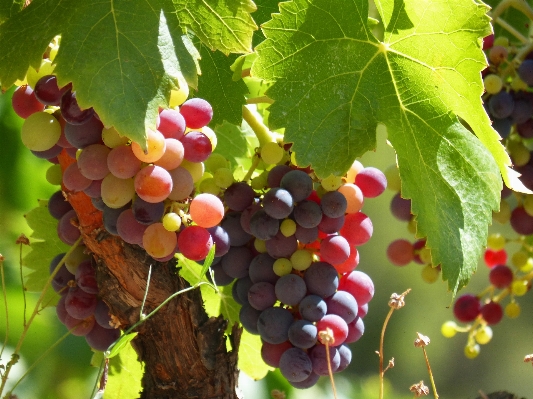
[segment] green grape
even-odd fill
[[[431,251],[429,248],[425,247],[423,247],[419,252],[418,254],[421,260],[426,264],[431,264],[432,262]]]
[[[409,222],[407,226],[407,228],[410,234],[415,235],[417,231],[417,223],[415,219],[413,217]]]
[[[501,224],[508,224],[510,220],[511,214],[511,208],[508,202],[502,199],[500,203],[500,208],[499,212],[493,212],[493,219],[500,223]]]
[[[432,267],[429,263],[427,265],[423,267],[421,273],[423,281],[430,284],[436,282],[439,278],[440,274],[440,270],[437,268]]]
[[[221,189],[216,183],[214,178],[212,177],[208,177],[203,179],[202,179],[199,185],[199,191],[202,193],[208,193],[217,196],[221,193]]]
[[[528,253],[524,251],[521,250],[514,253],[513,254],[511,258],[512,265],[519,269],[523,267],[527,264],[529,257]]]
[[[275,274],[279,276],[283,276],[291,273],[293,266],[292,268],[292,263],[289,259],[285,258],[279,258],[274,262],[273,266],[273,270]]]
[[[125,179],[121,179],[114,176],[114,175],[110,173],[102,180],[101,189],[101,194],[103,202],[110,208],[117,209],[125,205],[132,200],[135,193],[134,183],[133,178]]]
[[[478,329],[475,334],[474,337],[477,343],[484,345],[490,342],[493,336],[493,332],[491,328],[490,327],[485,325]]]
[[[507,317],[512,318],[518,318],[521,312],[521,309],[519,304],[515,302],[509,302],[511,303],[507,304],[504,311]]]
[[[457,326],[456,322],[452,321],[446,321],[441,327],[441,332],[443,336],[447,338],[451,338],[456,335],[457,331]]]
[[[61,185],[62,181],[62,173],[61,166],[58,164],[53,164],[47,169],[46,174],[46,180],[52,185]]]
[[[395,164],[394,164],[385,169],[384,173],[386,177],[387,181],[387,188],[393,191],[394,192],[400,192],[401,190],[401,181],[398,168]]]
[[[263,145],[260,152],[261,158],[266,164],[278,164],[283,158],[285,151],[280,147],[278,143],[274,142],[270,142]]]
[[[80,263],[91,258],[89,255],[85,253],[86,249],[87,249],[84,245],[80,245],[75,248],[65,260],[64,264],[68,271],[75,275],[78,267]]]
[[[533,260],[532,258],[528,258],[526,263],[521,267],[520,266],[519,270],[524,273],[529,273],[532,269],[533,271]]]
[[[525,209],[526,213],[530,215],[530,216],[533,215],[533,195],[526,195],[524,200],[523,203],[524,211]]]
[[[498,233],[493,233],[488,236],[487,243],[488,248],[489,248],[496,251],[503,249],[505,247],[506,241],[505,237],[502,234]]]
[[[509,47],[510,43],[508,38],[503,36],[500,36],[496,38],[495,37],[493,45],[501,46],[505,47]]]
[[[187,170],[191,175],[193,179],[193,183],[199,182],[203,175],[205,170],[204,168],[204,164],[201,162],[197,163],[195,162],[191,162],[184,159],[180,165],[180,167],[181,167]]]
[[[483,81],[486,92],[490,94],[495,94],[501,91],[503,84],[502,80],[498,75],[494,74],[488,74],[490,75],[486,75]]]
[[[290,219],[286,219],[281,222],[280,226],[280,230],[282,234],[286,237],[289,237],[295,234],[297,226],[296,222],[294,220]]]
[[[216,134],[210,127],[206,126],[205,126],[200,129],[200,131],[203,133],[208,137],[212,145],[212,151],[214,151],[218,143],[217,135]]]
[[[113,126],[109,128],[103,128],[102,133],[102,139],[105,145],[110,148],[114,148],[119,146],[128,144],[129,140],[128,138],[119,134]]]
[[[229,163],[227,159],[222,155],[217,153],[213,153],[204,161],[205,167],[206,169],[213,173],[220,168],[227,168],[229,167]]]
[[[251,187],[255,190],[262,190],[266,188],[268,184],[267,179],[267,173],[261,173],[261,174],[253,178],[250,183]]]
[[[331,175],[326,178],[322,180],[321,185],[326,191],[334,191],[340,188],[343,184],[342,177],[333,175]]]
[[[46,75],[52,75],[55,65],[52,64],[51,60],[47,59],[43,59],[39,68],[36,71],[33,67],[29,67],[26,77],[27,82],[30,87],[35,88],[35,85],[40,78]]]
[[[479,355],[480,351],[480,346],[477,344],[467,344],[469,345],[465,346],[464,353],[467,358],[472,359],[476,358]]]
[[[513,295],[518,296],[522,296],[526,294],[528,290],[528,281],[524,280],[517,280],[512,282],[511,289]]]
[[[508,146],[508,151],[515,166],[523,166],[527,164],[531,158],[531,154],[528,148],[520,141],[517,142],[511,141]]]
[[[162,220],[163,226],[166,230],[171,231],[177,231],[181,226],[182,222],[181,217],[177,214],[173,212],[168,212],[170,213],[165,214]]]
[[[216,185],[222,188],[227,188],[233,184],[234,180],[233,174],[231,170],[228,168],[220,168],[214,172],[214,178]]]
[[[305,249],[296,250],[291,256],[290,260],[295,270],[302,271],[308,269],[311,265],[313,261],[313,256],[311,252]]]
[[[254,241],[254,248],[260,253],[265,253],[267,252],[266,245],[265,241],[257,238]]]
[[[61,133],[61,127],[57,119],[52,115],[46,112],[37,112],[30,115],[24,122],[21,129],[21,139],[24,145],[29,149],[35,151],[44,151],[53,147],[59,140]]]

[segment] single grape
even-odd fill
[[[97,323],[102,327],[108,329],[113,329],[112,324],[111,326],[112,320],[110,316],[110,310],[106,303],[99,299],[95,309],[94,316]]]
[[[363,320],[361,316],[360,316],[350,323],[348,323],[348,333],[346,338],[343,344],[347,344],[356,342],[361,338],[364,333],[365,327],[364,329],[364,324]]]
[[[78,287],[71,287],[68,291],[65,301],[65,308],[70,316],[80,320],[84,319],[93,315],[97,304],[97,298],[95,294],[90,294],[84,291]]]
[[[283,174],[279,183],[280,187],[286,190],[290,193],[292,197],[294,202],[300,202],[304,200],[312,194],[313,188],[313,182],[309,175],[301,170],[292,170]],[[285,168],[280,171],[284,172]]]
[[[254,257],[250,264],[249,269],[249,276],[251,280],[255,283],[263,281],[275,284],[279,277],[275,274],[273,270],[273,265],[276,260],[266,253],[262,253]]]
[[[342,236],[338,235],[333,235],[325,238],[321,241],[320,246],[320,255],[322,260],[331,264],[334,265],[342,263],[347,260],[350,254],[350,245],[346,239]]]
[[[229,251],[230,247],[230,237],[227,231],[221,226],[214,226],[206,229],[210,234],[213,240],[215,247],[215,256],[220,257],[224,255]],[[168,215],[172,215],[171,213],[167,213],[163,219],[163,223],[165,223],[165,219]],[[179,219],[181,224],[181,217],[180,219]]]
[[[254,308],[262,311],[268,308],[273,306],[276,302],[276,295],[274,287],[271,283],[265,282],[259,282],[254,284],[249,288],[247,298],[250,305]]]
[[[287,274],[278,279],[275,285],[275,294],[277,298],[281,302],[286,305],[293,306],[297,306],[300,302],[306,295],[307,289],[304,279],[297,275],[293,274]]]
[[[155,203],[163,201],[171,194],[173,187],[173,180],[171,174],[163,168],[156,165],[150,165],[141,169],[136,175],[134,181],[135,192],[137,193],[139,197],[148,202]]]
[[[336,347],[329,347],[329,357],[325,345],[321,344],[317,344],[310,350],[309,355],[312,362],[313,372],[319,375],[328,375],[329,371],[328,362],[330,366],[333,373],[336,371],[340,365],[340,355]]]
[[[59,106],[63,95],[73,87],[71,83],[61,88],[58,87],[57,80],[56,76],[52,75],[45,75],[39,79],[35,85],[34,91],[37,99],[42,103],[46,105]]]
[[[520,65],[517,72],[521,80],[525,82],[528,86],[533,86],[533,60],[529,59],[525,59]]]
[[[299,382],[303,381],[309,377],[313,370],[313,365],[307,353],[298,348],[289,348],[281,356],[279,364],[280,371],[287,380],[293,382]]]
[[[504,265],[497,265],[490,269],[489,280],[492,285],[497,288],[502,289],[508,287],[512,283],[514,276],[513,271],[508,266]]]
[[[290,215],[294,208],[293,203],[293,199],[291,195],[287,190],[280,188],[273,188],[265,194],[262,202],[264,211],[270,216],[276,219],[284,219]]]
[[[316,202],[308,200],[303,200],[298,203],[294,208],[293,216],[297,224],[305,228],[311,228],[316,227],[320,224],[323,215],[320,206]]]
[[[94,349],[100,351],[106,351],[112,343],[116,341],[120,336],[120,329],[111,329],[105,328],[101,326],[96,322],[93,328],[85,337],[86,340],[89,346]]]
[[[146,154],[143,150],[139,144],[135,142],[131,143],[132,150],[136,157],[143,162],[152,163],[160,159],[164,154],[166,145],[165,138],[161,132],[148,129],[146,141],[147,149]]]
[[[134,177],[140,170],[142,162],[135,156],[132,150],[132,147],[128,145],[120,145],[113,148],[108,154],[106,161],[109,171],[118,178],[125,179]]]
[[[224,216],[224,206],[221,200],[212,194],[203,193],[198,195],[190,202],[189,212],[192,219],[197,225],[207,228],[213,227],[219,224]]]
[[[323,262],[315,262],[305,271],[304,279],[309,293],[317,295],[323,298],[327,298],[335,293],[339,285],[339,278],[336,269],[330,264]]]
[[[413,244],[407,240],[403,239],[397,239],[390,243],[387,249],[387,257],[391,263],[397,266],[404,266],[410,263],[414,258],[414,251]]]
[[[280,231],[275,236],[270,239],[266,240],[265,243],[268,254],[275,258],[288,258],[296,251],[298,247],[298,243],[296,237],[294,236],[285,237]]]
[[[92,144],[98,144],[102,142],[102,136],[103,126],[102,122],[92,115],[88,120],[81,124],[77,124],[65,123],[64,130],[64,134],[66,139],[70,145],[76,148],[84,148]]]
[[[324,299],[320,296],[311,294],[306,296],[300,301],[299,308],[300,315],[305,319],[314,322],[318,321],[326,315],[327,311],[327,305]]]
[[[276,164],[280,162],[283,158],[285,152],[282,147],[280,147],[278,143],[274,142],[268,142],[262,146],[260,153],[262,160],[268,165]]]
[[[120,213],[116,223],[116,226],[118,234],[125,242],[132,244],[136,244],[142,246],[144,232],[148,226],[139,222],[135,217],[131,208],[129,208]]]
[[[501,90],[503,86],[503,82],[501,78],[497,75],[495,74],[489,74],[484,77],[483,82],[485,90],[488,94],[495,94],[501,91]]]
[[[62,191],[56,191],[50,198],[48,202],[48,209],[51,216],[59,220],[65,214],[69,211],[73,209],[71,204],[65,198]]]
[[[87,122],[94,114],[94,110],[90,108],[83,110],[79,107],[76,96],[76,92],[72,92],[69,88],[62,96],[60,102],[60,108],[62,117],[70,124],[78,125]]]
[[[77,227],[73,225],[71,221],[77,218],[76,212],[72,209],[63,215],[59,221],[57,228],[58,236],[65,244],[69,245],[73,245],[80,236],[80,231]]]
[[[326,314],[322,319],[318,321],[316,325],[318,332],[318,337],[319,341],[325,345],[326,341],[320,336],[320,332],[325,331],[329,332],[333,337],[334,341],[333,345],[336,346],[341,345],[346,339],[348,335],[348,325],[343,318],[336,314]]]
[[[45,106],[37,99],[33,90],[29,85],[24,85],[19,87],[13,92],[12,99],[12,107],[16,114],[20,117],[24,119],[28,118],[32,114],[43,111]]]
[[[232,246],[227,253],[223,256],[221,261],[223,270],[230,276],[234,278],[240,278],[248,276],[248,270],[253,257],[251,250],[244,246],[238,247]]]
[[[166,138],[170,138],[178,140],[181,139],[185,132],[186,126],[185,120],[179,111],[174,109],[163,109],[159,114],[157,128]]]
[[[327,314],[335,314],[343,318],[347,322],[345,323],[350,323],[356,319],[358,315],[358,304],[354,297],[349,293],[345,291],[338,291],[326,299],[327,309]]]
[[[374,285],[371,279],[368,275],[363,272],[356,270],[342,276],[342,277],[339,283],[339,290],[343,290],[348,292],[353,295],[359,305],[367,304],[372,298],[374,294]]]
[[[401,221],[410,221],[412,216],[411,213],[411,203],[410,199],[405,199],[401,197],[400,193],[397,193],[393,198],[391,202],[390,208],[392,215],[396,218]]]
[[[487,303],[482,306],[480,311],[483,318],[489,325],[491,325],[499,323],[503,317],[503,308],[499,303],[490,301],[492,302]]]
[[[211,120],[213,115],[213,111],[211,106],[206,100],[199,98],[193,98],[184,102],[181,107],[179,111],[185,120],[186,126],[192,129],[198,129],[202,127],[207,125]]]
[[[248,243],[252,237],[252,235],[247,233],[242,227],[241,221],[242,217],[242,214],[238,212],[233,212],[231,213],[227,213],[225,217],[221,223],[221,225],[227,232],[229,236],[231,246],[240,246],[244,245]]]
[[[142,244],[143,242],[143,247],[149,255],[155,258],[164,258],[175,252],[177,241],[177,237],[175,232],[173,232],[166,230],[161,222],[150,224],[143,233]]]
[[[338,218],[343,217],[346,211],[347,207],[347,202],[345,196],[341,193],[337,191],[331,191],[324,194],[321,199],[320,205],[324,215],[330,218]]]
[[[250,231],[254,236],[263,240],[268,240],[274,237],[278,233],[279,229],[279,220],[272,217],[267,214],[264,209],[260,209],[251,216],[250,221]]]
[[[213,244],[212,238],[208,231],[204,228],[199,226],[189,226],[180,232],[178,239],[178,246],[182,254],[189,259],[196,261],[204,260]]]
[[[107,206],[115,209],[120,208],[132,201],[135,194],[134,182],[132,178],[126,179],[119,179],[110,173],[102,180],[101,189],[101,195],[102,199]]]
[[[355,178],[355,184],[360,188],[362,192],[364,197],[373,198],[379,196],[386,189],[387,185],[387,180],[383,172],[376,168],[372,167],[366,167],[357,174]]]
[[[275,368],[279,367],[279,362],[282,355],[287,349],[293,348],[292,344],[288,341],[278,344],[271,344],[267,342],[262,342],[261,352],[261,356],[264,362],[268,365]]]
[[[46,112],[35,112],[27,117],[21,127],[21,139],[23,144],[29,149],[33,151],[46,151],[53,147],[59,140],[61,133],[61,127],[57,119],[52,115]]]
[[[481,310],[481,306],[479,300],[476,296],[469,294],[462,294],[456,301],[454,305],[453,311],[456,318],[460,321],[465,323],[472,322],[479,315]]]
[[[338,192],[342,193],[345,197],[347,201],[347,206],[346,213],[351,214],[360,211],[362,207],[364,202],[364,198],[363,193],[359,187],[355,184],[347,183],[338,188]]]
[[[257,329],[260,335],[263,340],[272,344],[280,344],[288,340],[288,331],[294,319],[289,310],[279,307],[271,307],[262,311],[257,321]]]

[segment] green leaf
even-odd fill
[[[200,275],[197,282],[199,282],[203,279],[206,274],[206,273],[213,262],[215,251],[215,245],[213,245],[209,251],[209,252],[206,258],[205,257],[204,263],[200,272]]]
[[[224,120],[239,125],[242,120],[242,107],[246,102],[245,96],[248,92],[246,84],[241,80],[235,81],[233,78],[233,73],[230,68],[235,61],[237,57],[236,55],[227,56],[219,51],[214,52],[205,46],[201,45],[200,50],[201,59],[200,66],[202,72],[198,80],[198,92],[194,95],[208,101],[213,106],[213,118],[210,124],[215,125],[222,124]]]
[[[122,134],[141,144],[145,145],[146,129],[154,129],[159,106],[167,106],[170,90],[186,84],[196,88],[199,55],[188,36],[184,36],[173,9],[167,0],[150,0],[135,2],[123,0],[86,1],[80,2],[69,0],[34,0],[32,4],[0,26],[0,79],[3,89],[11,86],[15,79],[22,79],[30,64],[37,68],[50,41],[56,34],[61,34],[61,45],[55,60],[59,86],[72,81],[79,105],[83,108],[93,107],[106,126],[113,126]]]
[[[58,221],[51,216],[48,210],[47,201],[40,201],[39,206],[28,212],[25,216],[28,226],[34,231],[30,237],[30,246],[31,250],[23,259],[23,264],[29,272],[24,275],[24,285],[26,290],[39,292],[42,291],[50,275],[49,269],[51,260],[57,255],[68,251],[70,247],[63,243],[59,238],[57,234],[57,227]],[[43,302],[46,305],[53,305],[57,302],[58,296],[50,286]]]
[[[5,20],[9,18],[16,13],[20,12],[26,0],[2,0],[0,3],[0,23],[4,22]]]
[[[246,129],[227,122],[222,123],[224,124],[215,127],[215,131],[217,135],[217,146],[214,152],[222,155],[229,161],[234,169],[237,165],[241,165],[245,168],[249,168],[251,164],[251,159],[254,153],[254,149],[260,145],[254,133],[248,128]]]
[[[261,0],[257,5],[257,10],[253,14],[256,24],[260,26],[264,23],[268,21],[272,18],[272,14],[279,12],[279,0]],[[266,39],[261,29],[259,29],[254,33],[253,42],[254,47]]]
[[[105,354],[107,358],[112,358],[118,355],[121,351],[125,349],[128,345],[138,334],[138,332],[135,332],[131,333],[122,335],[119,339],[112,347],[109,351],[110,352]]]
[[[480,72],[485,66],[485,59],[479,45],[490,30],[486,7],[479,3],[460,0],[406,1],[383,0],[375,2],[385,27],[384,42],[377,41],[368,27],[368,1],[296,0],[280,4],[280,13],[262,27],[268,39],[257,48],[259,56],[252,68],[252,74],[276,83],[266,92],[276,102],[269,108],[271,128],[286,127],[285,140],[293,143],[297,162],[303,166],[311,164],[318,176],[343,175],[355,158],[375,148],[377,123],[386,125],[390,140],[397,153],[404,197],[412,199],[412,211],[417,216],[418,236],[426,236],[435,264],[442,264],[443,275],[453,293],[466,284],[475,269],[487,236],[487,226],[491,221],[491,209],[498,209],[501,186],[500,171],[507,180],[509,159],[482,106],[480,97],[483,91]],[[479,140],[460,124],[458,116],[473,128]]]
[[[247,53],[251,51],[252,34],[257,27],[250,14],[256,9],[255,4],[250,0],[173,0],[176,13],[182,27],[190,30],[208,46],[213,50],[221,50],[224,54],[235,53]]]
[[[116,357],[110,359],[108,380],[104,394],[104,399],[122,399],[137,398],[142,388],[141,383],[144,371],[142,363],[138,361],[137,354],[131,345],[127,345]]]

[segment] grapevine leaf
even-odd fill
[[[61,33],[61,45],[55,60],[58,83],[62,86],[72,81],[79,105],[83,108],[93,107],[106,126],[113,126],[122,134],[144,146],[147,128],[154,129],[159,107],[167,105],[170,90],[186,84],[196,88],[199,54],[188,36],[184,35],[169,0],[149,0],[134,2],[123,0],[90,0],[82,2],[71,0],[34,0],[30,5],[0,26],[0,80],[4,89],[10,87],[16,79],[23,79],[29,65],[38,68],[45,50],[53,37]]]
[[[29,291],[42,291],[50,275],[49,269],[51,260],[57,255],[68,251],[69,247],[60,240],[57,234],[57,227],[58,221],[51,216],[48,210],[47,201],[39,201],[39,207],[35,208],[29,212],[25,216],[28,226],[34,231],[30,237],[30,246],[31,250],[23,259],[23,264],[29,272],[25,275],[24,282],[25,289]],[[58,298],[53,289],[49,288],[43,303],[48,304],[54,304]]]
[[[200,272],[200,275],[197,282],[199,282],[203,279],[206,274],[206,273],[213,262],[215,251],[215,245],[213,245],[210,250],[205,260],[204,259],[204,263]]]
[[[208,47],[201,45],[200,50],[201,59],[200,66],[202,72],[198,80],[198,92],[194,95],[208,101],[213,106],[213,118],[210,124],[215,125],[222,124],[224,120],[234,124],[240,124],[242,119],[242,107],[246,102],[245,94],[247,94],[248,90],[245,83],[241,80],[233,81],[233,73],[230,68],[236,59],[236,55],[227,56],[218,51],[212,52]]]
[[[483,91],[480,73],[487,63],[480,48],[481,38],[491,32],[483,3],[457,0],[414,1],[377,0],[376,5],[385,27],[383,43],[375,38],[368,27],[368,1],[295,0],[280,4],[280,13],[262,27],[267,40],[256,48],[259,56],[252,68],[252,75],[276,82],[266,93],[276,102],[269,108],[271,128],[285,127],[285,141],[292,142],[298,164],[312,166],[319,177],[344,174],[355,158],[376,147],[376,124],[386,125],[390,141],[396,150],[402,181],[402,196],[412,199],[412,212],[417,217],[418,236],[426,236],[435,264],[441,264],[444,278],[454,294],[464,285],[475,270],[482,248],[485,244],[492,211],[498,209],[501,186],[500,172],[508,180],[509,159],[482,106],[480,97]],[[479,140],[460,124],[458,117],[470,124]]]
[[[0,3],[0,23],[1,23],[16,13],[20,12],[26,0],[2,0]]]
[[[213,50],[219,50],[226,54],[233,53],[251,53],[252,36],[257,27],[250,14],[257,8],[252,0],[172,0],[182,28],[191,30],[205,44]]]
[[[132,332],[134,333],[125,334],[121,336],[117,342],[113,344],[113,345],[109,351],[110,352],[105,354],[107,358],[112,358],[118,355],[121,351],[125,349],[128,345],[138,334],[138,332]]]
[[[254,149],[259,145],[258,140],[251,129],[245,129],[225,121],[222,125],[215,127],[215,131],[217,135],[217,146],[214,152],[222,155],[229,160],[234,169],[238,165],[242,165],[245,169],[251,165],[251,159],[254,153]]]
[[[253,15],[256,23],[260,26],[272,18],[272,14],[277,13],[279,10],[278,5],[280,0],[261,0],[257,5],[257,11]],[[265,40],[265,37],[261,29],[259,29],[254,33],[253,42],[254,47]]]
[[[110,359],[108,379],[104,395],[104,399],[116,399],[133,398],[138,397],[141,390],[141,384],[143,373],[143,364],[137,360],[137,354],[131,345],[126,345],[124,349],[120,351],[119,355]]]

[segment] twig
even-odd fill
[[[246,103],[249,104],[257,104],[262,103],[273,104],[274,102],[275,101],[267,96],[262,96],[260,97],[250,98],[246,100]]]
[[[8,307],[6,287],[5,281],[4,266],[4,259],[3,255],[0,254],[0,268],[1,280],[3,296],[5,307],[5,312],[6,330],[4,342],[2,347],[0,351],[0,358],[1,358],[6,347],[8,342],[9,330],[9,326]]]
[[[528,44],[528,39],[512,26],[504,20],[501,18],[497,18],[493,21],[496,23],[513,35],[520,41],[524,44]]]
[[[261,147],[262,146],[267,143],[275,141],[269,129],[244,105],[242,109],[243,118],[248,124],[251,127],[259,141]]]

